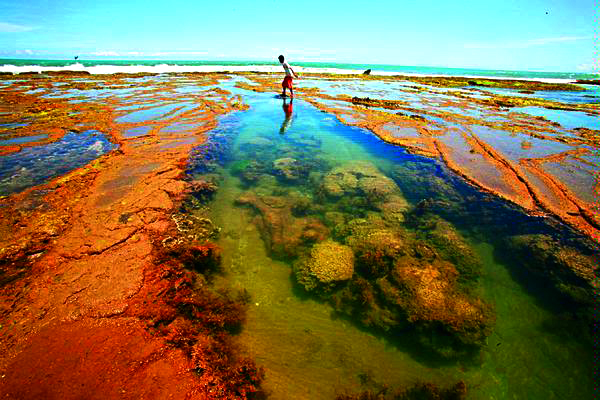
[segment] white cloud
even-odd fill
[[[15,24],[10,23],[0,22],[0,32],[14,33],[30,31],[36,29],[38,28],[33,27]]]
[[[527,39],[516,41],[510,41],[486,43],[468,43],[463,47],[471,49],[509,49],[526,48],[534,46],[541,46],[556,43],[571,42],[576,41],[593,39],[593,36],[561,36],[563,37]]]
[[[16,49],[15,54],[20,55],[32,55],[37,54],[31,50],[27,49],[25,50],[17,50]]]
[[[176,56],[188,56],[207,55],[207,52],[195,51],[171,51],[163,52],[159,51],[155,52],[129,51],[109,51],[104,50],[100,51],[86,53],[93,56],[106,57],[153,57]]]
[[[584,63],[579,65],[575,68],[579,71],[586,72],[594,72],[599,73],[600,71],[600,67],[599,63]]]
[[[209,54],[207,52],[197,51],[171,51],[169,52],[158,52],[148,53],[147,56],[164,56],[183,55],[187,55],[191,56],[200,55],[205,55]]]
[[[90,55],[99,56],[119,56],[120,54],[114,51],[96,51],[98,52],[94,52],[90,53]]]

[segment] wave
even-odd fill
[[[255,72],[282,73],[281,66],[270,62],[244,62],[192,61],[135,61],[127,60],[105,61],[88,61],[78,62],[55,60],[0,60],[0,72],[17,74],[22,73],[43,73],[53,71],[64,71],[87,72],[93,75],[123,73],[127,74],[146,73],[158,74],[165,73],[226,72]],[[440,76],[456,76],[474,78],[513,79],[563,83],[572,82],[578,79],[598,79],[598,73],[567,73],[545,72],[467,69],[434,67],[416,67],[385,65],[324,63],[300,63],[294,63],[295,70],[300,73],[349,74],[360,74],[367,69],[372,69],[371,75]]]

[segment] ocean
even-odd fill
[[[207,72],[224,71],[238,72],[243,71],[280,72],[281,66],[275,61],[221,61],[143,60],[55,60],[21,59],[0,59],[0,72],[20,73],[25,72],[40,72],[56,70],[87,71],[94,74],[129,73]],[[435,67],[345,63],[309,62],[292,62],[298,72],[314,72],[343,74],[354,73],[361,73],[370,68],[373,75],[405,75],[430,76],[485,77],[507,79],[513,79],[536,80],[554,82],[570,82],[580,79],[599,79],[599,73],[525,71]]]

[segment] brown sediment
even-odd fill
[[[215,297],[183,267],[191,260],[196,264],[214,253],[209,243],[189,244],[185,253],[180,250],[163,255],[164,239],[178,236],[177,226],[171,216],[193,185],[183,180],[187,157],[191,148],[204,140],[203,133],[216,125],[216,116],[247,107],[239,99],[222,90],[214,92],[215,101],[195,96],[193,109],[174,117],[170,114],[147,122],[155,125],[150,134],[140,138],[125,139],[122,131],[136,124],[118,124],[115,119],[124,114],[117,99],[80,105],[61,100],[44,100],[22,93],[13,84],[5,98],[14,98],[18,116],[31,115],[31,124],[60,127],[65,132],[83,125],[106,133],[120,147],[89,164],[50,182],[1,199],[0,222],[1,307],[0,312],[0,392],[11,398],[34,399],[72,399],[90,396],[101,398],[246,398],[258,389],[261,374],[251,361],[236,359],[227,331],[242,321],[242,310],[235,301]],[[187,132],[157,135],[161,128],[186,117],[202,123]],[[147,87],[155,99],[165,99],[164,88]],[[211,79],[193,81],[197,85],[211,84]],[[52,115],[49,122],[45,122],[46,109]],[[83,109],[76,119],[70,113]],[[141,103],[133,98],[125,105]]]
[[[415,400],[424,399],[447,400],[462,400],[466,398],[467,394],[467,386],[462,380],[449,387],[440,387],[434,384],[426,382],[419,382],[409,387],[393,388],[383,385],[374,390],[369,390],[352,394],[346,393],[336,396],[336,400],[389,400],[393,399],[398,400]]]

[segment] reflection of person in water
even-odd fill
[[[285,119],[282,123],[279,133],[283,135],[291,125],[293,110],[293,98],[288,104],[286,98],[284,98],[283,101],[283,107],[282,107],[285,115]]]

